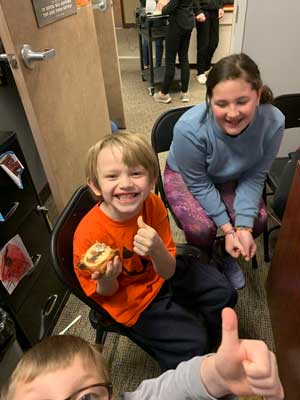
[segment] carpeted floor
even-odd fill
[[[240,336],[246,338],[264,339],[272,350],[274,347],[271,325],[266,299],[265,286],[269,265],[264,263],[263,259],[261,238],[259,239],[257,256],[259,268],[254,271],[250,263],[243,262],[246,280],[246,287],[239,291],[239,299],[236,309],[239,319]],[[171,108],[182,106],[175,86],[171,94],[173,101],[169,105],[155,103],[152,97],[148,95],[147,83],[141,80],[138,60],[132,60],[121,60],[122,79],[127,130],[134,132],[142,132],[150,138],[151,129],[156,118],[164,111]],[[115,334],[108,334],[103,351],[106,359],[111,369],[115,391],[118,393],[124,390],[133,390],[144,379],[158,376],[160,371],[157,363],[139,348],[125,337],[121,337]],[[63,329],[75,318],[81,314],[80,320],[67,332],[81,336],[92,342],[95,338],[95,333],[88,322],[88,308],[73,296],[71,296],[65,307],[53,333],[58,333]],[[199,85],[195,79],[196,71],[192,69],[190,81],[191,104],[196,104],[203,100],[205,95],[204,87]],[[175,241],[180,242],[184,241],[182,234],[172,222],[172,229]]]

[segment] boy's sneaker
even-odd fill
[[[181,101],[185,103],[185,102],[189,102],[190,101],[189,92],[181,92],[181,93],[180,97]]]
[[[211,66],[209,69],[204,72],[204,73],[206,76],[207,77],[211,69]]]
[[[239,264],[235,259],[230,256],[221,256],[215,253],[212,258],[212,261],[216,263],[219,269],[227,278],[235,289],[242,289],[245,285],[245,280],[243,272]]]
[[[223,261],[223,266],[222,271],[227,278],[231,283],[235,289],[242,289],[245,285],[245,281],[244,274],[239,264],[235,259],[230,256],[225,256],[222,261]]]
[[[171,102],[172,100],[169,94],[165,94],[165,95],[160,92],[158,92],[154,94],[154,97],[153,95],[155,101],[158,102],[167,104]]]
[[[204,72],[203,74],[197,75],[196,78],[198,82],[202,85],[205,85],[207,80],[206,74]]]

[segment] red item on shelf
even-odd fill
[[[16,283],[18,283],[21,279],[31,267],[31,262],[28,258],[18,246],[10,243],[8,243],[6,247],[4,255],[2,260],[2,264],[0,270],[0,275],[1,281],[6,282],[10,281]]]

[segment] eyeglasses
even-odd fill
[[[112,398],[113,388],[111,383],[98,383],[83,388],[79,390],[64,400],[111,400]]]

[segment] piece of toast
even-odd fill
[[[86,252],[82,257],[77,267],[83,270],[88,270],[92,273],[98,271],[101,275],[105,274],[106,270],[107,262],[113,259],[119,253],[118,249],[113,249],[109,246],[103,243],[95,242]]]

